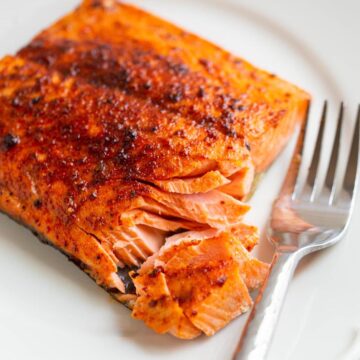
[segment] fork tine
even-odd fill
[[[311,195],[312,197],[315,190],[315,184],[317,177],[318,173],[318,169],[320,161],[322,148],[323,136],[325,127],[327,111],[327,101],[325,101],[323,107],[321,121],[315,146],[312,159],[311,164],[309,168],[308,174],[306,182],[310,187],[311,189]]]
[[[330,192],[329,204],[331,204],[333,200],[335,188],[335,178],[337,167],[340,147],[340,143],[342,128],[344,112],[344,105],[345,104],[341,103],[338,117],[337,126],[336,132],[333,144],[330,160],[328,167],[324,185],[326,189]]]
[[[294,152],[292,156],[290,164],[284,181],[280,192],[279,197],[286,196],[290,196],[295,199],[295,197],[299,183],[299,174],[300,166],[304,149],[304,142],[307,131],[308,120],[309,118],[310,106],[308,106],[305,118],[301,126],[298,136]]]
[[[343,189],[352,197],[356,183],[358,170],[359,149],[360,127],[360,105],[358,108],[357,118],[354,131],[352,143],[351,148],[348,159],[343,185]]]

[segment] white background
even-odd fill
[[[131,319],[127,310],[113,300],[59,253],[41,244],[26,230],[4,216],[0,216],[0,360],[85,359],[119,358],[136,359],[229,359],[245,320],[244,316],[210,339],[204,337],[191,342],[186,342],[154,334],[141,323]],[[344,100],[349,106],[349,117],[343,146],[345,151],[348,145],[354,109],[359,101],[360,89],[360,44],[358,38],[360,34],[360,3],[355,0],[340,1],[310,0],[295,1],[277,0],[270,1],[252,0],[133,0],[137,3],[229,49],[239,55],[303,87],[313,95],[315,106],[325,98],[330,99],[334,112],[339,101]],[[292,283],[270,354],[269,360],[325,360],[340,359],[352,342],[356,328],[360,326],[360,287],[358,278],[360,274],[360,211],[358,202],[347,238],[336,247],[315,255],[303,261]],[[0,56],[13,52],[28,42],[37,32],[77,5],[77,0],[0,0]],[[249,216],[248,221],[263,227],[285,172],[290,153],[288,149],[267,174],[252,202],[254,209]],[[270,260],[272,250],[264,238],[258,249],[259,257]],[[329,151],[329,141],[324,148],[325,156]],[[317,123],[313,121],[311,127],[315,132]],[[330,126],[334,119],[330,117]]]

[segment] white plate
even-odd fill
[[[107,294],[57,252],[40,244],[29,232],[4,216],[0,216],[0,360],[82,359],[122,358],[131,359],[229,359],[245,320],[244,316],[234,321],[225,329],[212,338],[202,338],[189,342],[180,341],[168,336],[156,335],[141,323],[131,319],[127,310],[110,299]],[[191,0],[174,1],[164,0],[133,0],[137,3],[229,49],[239,55],[305,88],[318,100],[328,98],[334,101],[344,99],[353,106],[359,100],[360,74],[358,67],[360,63],[359,41],[355,38],[360,32],[360,3],[356,1],[303,0],[296,2],[281,0],[266,2],[259,0]],[[350,345],[356,328],[360,323],[360,290],[358,285],[360,242],[359,203],[346,241],[334,248],[305,260],[296,275],[292,284],[270,354],[269,360],[338,359]],[[14,52],[40,30],[76,5],[78,0],[0,0],[0,55]],[[254,209],[247,220],[263,227],[273,199],[280,185],[289,156],[287,150],[268,173],[252,202]],[[257,251],[262,258],[269,259],[272,251],[264,239]]]

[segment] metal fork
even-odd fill
[[[341,104],[337,122],[337,128],[325,180],[322,186],[320,176],[321,152],[327,117],[327,103],[325,102],[323,108],[321,121],[311,163],[304,186],[300,186],[300,168],[304,147],[305,134],[309,116],[308,116],[300,133],[292,160],[286,177],[278,198],[274,203],[268,230],[268,237],[275,247],[275,252],[268,278],[258,295],[243,332],[240,341],[233,357],[234,360],[260,360],[265,359],[287,290],[295,269],[301,258],[308,254],[325,248],[335,244],[343,238],[348,227],[354,203],[355,193],[358,178],[359,148],[360,107],[359,106],[351,147],[346,166],[341,187],[338,188],[336,179],[341,178],[339,165],[340,159],[340,143],[345,107]]]

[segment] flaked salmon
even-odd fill
[[[179,337],[189,339],[197,336],[202,332],[208,335],[212,335],[235,317],[248,310],[252,303],[248,290],[258,287],[267,274],[268,266],[251,257],[239,239],[229,233],[222,232],[217,234],[213,230],[202,233],[193,232],[189,234],[184,233],[168,239],[164,247],[153,257],[148,259],[139,272],[132,275],[139,297],[135,304],[133,312],[134,317],[145,321],[147,325],[160,333],[169,332]],[[174,330],[173,323],[178,316],[183,323],[187,323],[186,330]],[[163,318],[156,317],[156,313],[161,313]],[[160,286],[162,291],[157,291]]]
[[[155,181],[153,183],[163,190],[171,193],[188,194],[200,193],[204,193],[229,184],[231,181],[223,175],[218,171],[210,171],[201,176],[191,178],[176,179]]]
[[[250,207],[243,201],[251,190],[255,176],[266,169],[276,157],[306,112],[310,96],[304,91],[192,34],[133,6],[114,0],[86,0],[74,11],[41,33],[15,55],[4,57],[0,62],[0,210],[27,226],[44,241],[59,249],[117,299],[133,309],[133,315],[160,333],[169,333],[182,338],[193,338],[202,333],[210,336],[252,305],[249,290],[260,287],[268,267],[248,254],[258,241],[257,229],[242,222]]]

